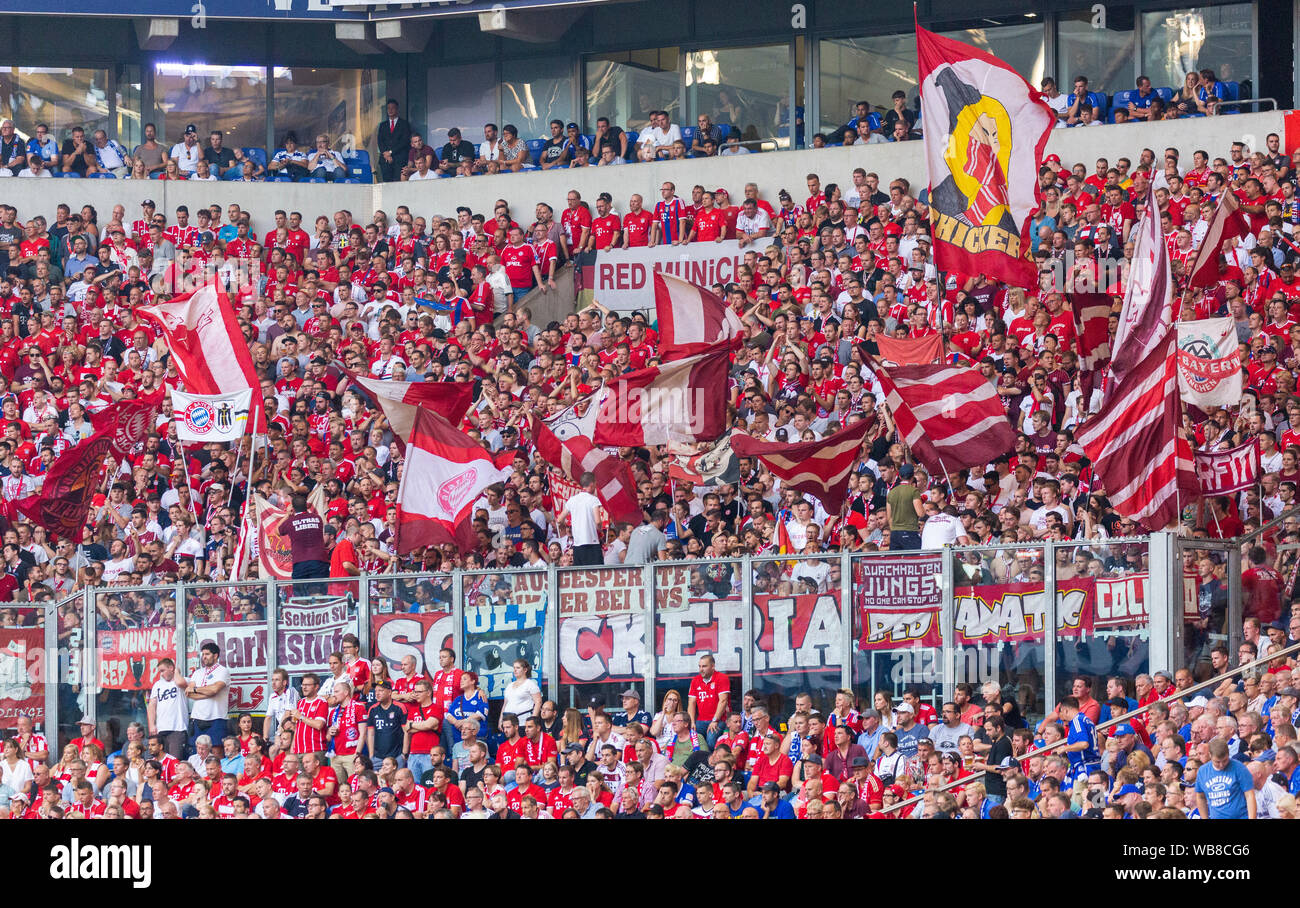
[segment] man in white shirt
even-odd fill
[[[192,673],[185,691],[186,697],[194,703],[191,709],[191,740],[205,734],[211,741],[222,741],[226,736],[226,722],[229,706],[229,691],[230,673],[228,668],[219,662],[220,651],[216,643],[207,640],[200,649],[200,666]]]
[[[1055,80],[1050,77],[1044,77],[1040,83],[1045,102],[1052,110],[1056,117],[1055,128],[1062,128],[1066,126],[1066,118],[1069,104],[1067,97],[1058,90]]]
[[[667,111],[654,111],[651,115],[651,126],[639,133],[638,143],[644,145],[651,145],[657,158],[665,158],[669,156],[672,145],[676,142],[681,140],[681,134],[677,125],[669,123]]]
[[[567,517],[570,523],[570,534],[573,541],[574,565],[600,565],[604,562],[599,537],[599,528],[604,508],[595,493],[597,485],[594,473],[585,471],[580,478],[581,491],[570,498],[557,518],[557,524]]]
[[[741,212],[737,218],[736,226],[739,245],[743,247],[771,234],[772,230],[771,220],[766,212],[758,208],[757,200],[752,198],[746,198],[743,203]]]
[[[933,500],[925,503],[926,516],[921,533],[921,549],[929,551],[952,545],[969,545],[970,541],[958,516],[956,508],[950,505],[941,510]]]
[[[49,178],[53,176],[42,157],[36,154],[29,154],[27,158],[27,167],[18,172],[17,176],[21,178]]]
[[[149,692],[146,708],[150,735],[162,736],[165,751],[177,759],[182,758],[188,724],[188,711],[186,699],[183,695],[183,690],[189,683],[184,677],[177,678],[175,663],[171,658],[164,658],[158,661],[160,676]]]
[[[197,127],[193,124],[187,124],[182,142],[174,144],[170,150],[169,159],[176,161],[179,170],[188,176],[196,173],[198,162],[202,157],[202,150],[197,143]]]

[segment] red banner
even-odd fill
[[[1253,440],[1243,445],[1226,451],[1196,452],[1194,457],[1196,473],[1202,494],[1207,496],[1234,493],[1249,488],[1259,481],[1261,468],[1258,440]]]
[[[274,506],[269,500],[258,495],[255,502],[257,533],[257,555],[263,575],[282,580],[292,579],[292,554],[288,535],[280,531],[283,521],[287,519],[291,510],[289,506]]]
[[[176,659],[175,628],[158,627],[113,631],[100,631],[97,637],[100,649],[100,685],[102,689],[119,690],[149,690],[158,676],[158,661],[164,658]]]
[[[374,657],[386,659],[394,677],[399,677],[401,660],[407,655],[415,656],[417,663],[417,673],[438,671],[438,650],[452,646],[454,619],[450,611],[437,612],[376,614],[371,617],[371,637]]]
[[[1012,583],[959,587],[954,594],[954,626],[957,645],[988,644],[1002,642],[1041,641],[1044,637],[1046,598],[1042,585],[1037,583]],[[1093,604],[1095,592],[1095,580],[1090,577],[1056,581],[1056,631],[1058,636],[1075,636],[1093,631]]]
[[[854,558],[853,565],[853,596],[860,623],[859,649],[863,650],[890,649],[909,646],[941,646],[940,611],[942,599],[939,583],[943,555],[937,554]]]
[[[16,727],[18,716],[25,715],[31,717],[36,727],[45,728],[44,646],[44,629],[39,627],[13,627],[0,629],[0,729],[11,729]]]
[[[882,363],[887,366],[916,365],[932,364],[942,362],[944,355],[943,340],[937,333],[924,338],[893,338],[880,334],[875,339]]]

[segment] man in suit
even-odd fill
[[[393,182],[397,181],[410,144],[411,128],[408,121],[398,116],[399,106],[397,100],[389,98],[386,104],[386,119],[380,124],[377,135],[377,143],[379,154],[378,168],[383,182]]]

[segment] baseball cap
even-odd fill
[[[1174,681],[1173,675],[1169,672],[1165,670],[1160,670],[1154,673],[1156,677],[1162,677],[1171,682]]]
[[[1058,164],[1061,162],[1059,156],[1053,154],[1049,155],[1045,158],[1045,162],[1053,162]]]
[[[895,713],[914,713],[915,711],[913,707],[908,703],[904,702],[895,707]]]
[[[586,753],[581,745],[574,743],[576,744],[571,744],[564,749],[564,753],[574,752],[581,753]]]
[[[84,718],[77,723],[80,726],[89,726],[93,728],[96,723],[92,720],[82,717]]]
[[[879,711],[873,708],[864,710],[861,714],[861,718],[873,718],[880,719],[881,715]]]
[[[727,195],[729,198],[729,192],[725,188],[719,187],[714,191],[714,195]]]
[[[861,756],[857,756],[852,759],[850,764],[851,768],[855,768],[866,767],[870,765],[870,762],[867,757]]]
[[[1278,693],[1279,696],[1285,696],[1300,699],[1300,689],[1290,686],[1280,690]]]
[[[26,794],[20,791],[16,791],[10,795],[9,801],[19,800],[29,804],[30,800]],[[776,783],[768,783],[772,785]]]
[[[1122,723],[1115,726],[1111,731],[1111,735],[1130,735],[1135,734],[1134,729],[1127,723]]]
[[[377,793],[387,793],[395,795],[394,789],[388,786],[383,786],[385,787],[380,788]]]
[[[1143,793],[1142,788],[1134,784],[1126,784],[1119,789],[1116,796],[1118,799],[1130,794],[1136,794],[1140,795]]]
[[[1194,697],[1186,703],[1187,707],[1192,708],[1200,707],[1201,708],[1208,706],[1208,700],[1203,696],[1197,695],[1199,696]]]
[[[899,785],[895,784],[891,784],[884,789],[885,791],[893,794],[897,797],[902,798],[904,795],[904,789]]]
[[[766,782],[761,789],[764,792],[771,792],[780,793],[782,790],[776,782]]]
[[[904,478],[909,478],[913,476],[915,471],[914,466],[908,463],[905,463],[898,468],[899,475]],[[903,706],[907,706],[908,710],[912,708],[907,704],[903,704]]]
[[[620,694],[620,698],[633,698],[640,700],[641,694],[634,688],[628,688]]]
[[[197,134],[197,128],[195,124],[191,123],[186,125],[185,130],[185,134]]]

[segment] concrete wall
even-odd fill
[[[798,200],[806,196],[804,178],[808,172],[818,172],[823,182],[851,183],[851,171],[859,166],[878,173],[884,182],[902,175],[918,190],[927,183],[921,142],[769,153],[645,165],[621,165],[612,175],[607,168],[538,172],[367,186],[275,183],[206,183],[106,180],[0,180],[0,201],[16,206],[22,219],[40,213],[52,219],[58,202],[95,205],[104,224],[114,203],[122,203],[133,218],[142,199],[151,198],[171,217],[177,204],[186,204],[192,212],[201,205],[236,202],[253,213],[253,231],[263,232],[276,209],[300,210],[309,229],[316,215],[346,208],[363,224],[377,208],[392,214],[397,205],[408,204],[416,215],[452,214],[459,204],[489,214],[497,198],[507,199],[518,222],[530,222],[536,202],[545,201],[562,211],[568,190],[576,189],[591,203],[601,191],[610,191],[622,211],[631,193],[640,193],[648,206],[654,206],[663,180],[673,180],[684,197],[697,182],[709,189],[725,187],[735,199],[742,196],[745,182],[757,182],[762,197],[773,201],[784,187]],[[1262,148],[1268,132],[1284,133],[1282,111],[1085,129],[1056,129],[1048,141],[1047,152],[1058,154],[1067,166],[1081,160],[1091,170],[1097,156],[1137,158],[1142,148],[1149,147],[1159,153],[1167,146],[1177,147],[1186,163],[1197,148],[1225,156],[1232,141],[1245,140],[1251,149]]]

